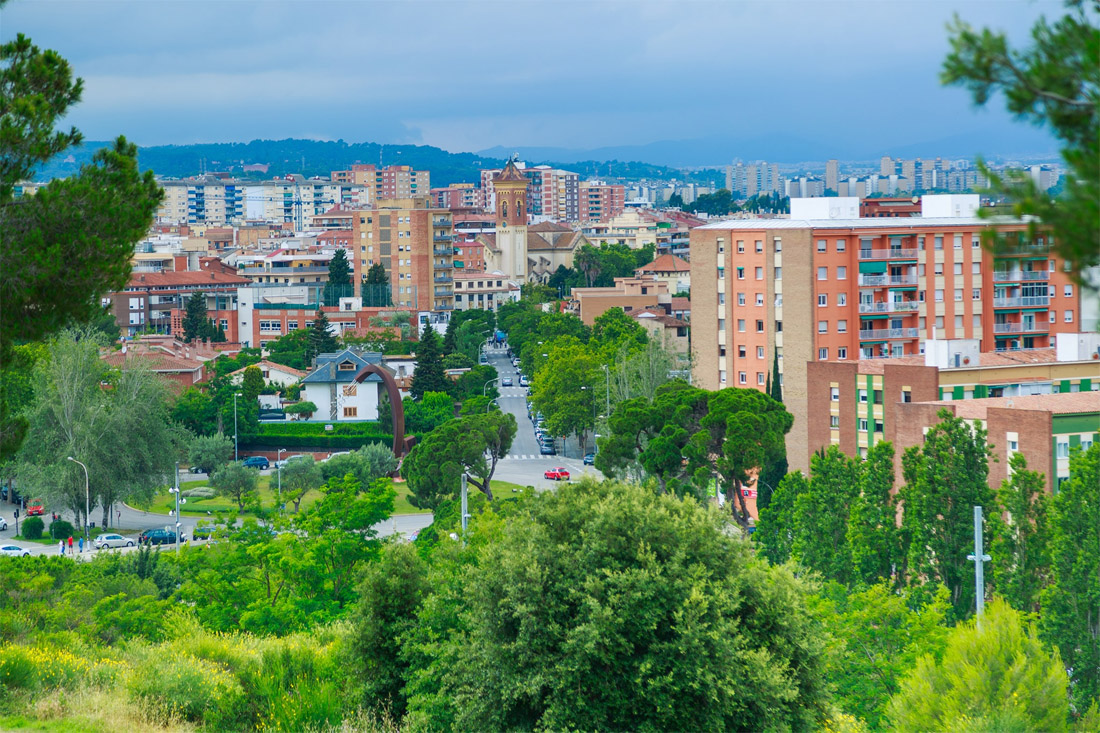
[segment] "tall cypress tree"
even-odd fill
[[[187,299],[183,321],[183,340],[188,343],[197,338],[202,338],[208,335],[210,328],[204,294],[196,291]]]
[[[777,347],[773,347],[773,364],[767,389],[770,396],[777,401],[782,403],[782,386],[780,382],[780,374]]]
[[[444,372],[441,349],[439,340],[431,326],[426,323],[416,349],[416,366],[410,388],[410,395],[418,401],[426,392],[447,392],[448,381]]]
[[[308,339],[305,354],[306,361],[311,362],[317,355],[336,351],[339,347],[339,340],[329,332],[329,322],[323,310],[319,309],[309,331]]]
[[[351,268],[348,262],[345,251],[338,248],[329,263],[328,281],[323,289],[322,296],[324,305],[331,306],[338,306],[340,297],[347,297],[353,294],[351,279]]]
[[[442,345],[442,354],[447,355],[455,353],[456,347],[456,334],[459,323],[458,313],[456,311],[448,322],[448,326],[445,333]]]
[[[363,286],[362,302],[365,307],[387,307],[392,305],[392,298],[389,279],[386,274],[384,266],[380,263],[375,263],[368,270]]]

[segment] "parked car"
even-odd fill
[[[151,545],[172,544],[176,544],[176,532],[157,528],[142,530],[138,537],[138,542],[142,544]]]
[[[8,524],[5,518],[1,516],[0,517],[0,531],[4,531],[8,528]]]
[[[189,469],[189,473],[194,474],[205,474],[206,472],[201,467],[195,466],[191,466]]]
[[[16,545],[9,544],[7,545],[0,546],[0,555],[15,557],[30,557],[30,552],[26,549]]]
[[[103,534],[96,537],[93,542],[95,549],[113,548],[120,547],[131,547],[135,545],[134,540],[115,533]]]
[[[594,453],[587,453],[583,458],[583,465],[594,465]]]
[[[546,470],[544,473],[544,478],[552,480],[569,480],[570,475],[567,469],[563,467],[557,467]]]
[[[260,469],[268,469],[270,464],[267,458],[262,456],[251,456],[244,460],[244,466]]]
[[[551,443],[543,443],[540,447],[540,455],[556,455],[556,451],[554,445]]]
[[[28,505],[26,511],[26,516],[40,516],[44,514],[44,505],[42,499],[32,499]]]
[[[513,382],[512,378],[508,377],[501,378],[501,385],[505,387],[509,387],[513,386]]]
[[[287,463],[293,460],[306,457],[304,454],[295,454],[286,458],[276,461],[274,465],[275,468],[282,468],[286,467]]]
[[[216,531],[216,527],[214,524],[206,522],[199,522],[194,528],[192,532],[192,540],[207,540],[211,538]]]
[[[519,385],[522,387],[528,387],[529,385],[529,381],[526,376],[522,375],[520,376]]]

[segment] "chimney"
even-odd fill
[[[173,255],[173,269],[177,272],[183,272],[188,270],[188,258],[186,254],[181,255]]]

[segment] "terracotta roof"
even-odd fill
[[[203,362],[158,351],[129,351],[124,354],[120,351],[116,351],[102,358],[111,366],[124,369],[126,365],[139,361],[146,367],[155,372],[179,373],[184,372],[194,372],[203,368]]]
[[[691,311],[691,303],[689,298],[683,297],[671,297],[670,307],[672,311]]]
[[[521,181],[526,182],[527,178],[515,165],[514,160],[509,160],[503,169],[493,177],[493,182],[504,181]]]
[[[654,320],[660,323],[666,328],[670,328],[689,327],[688,323],[678,318],[668,315],[659,309],[646,308],[642,310],[629,312],[632,318],[639,319]]]
[[[528,232],[569,232],[574,230],[570,227],[556,222],[548,222],[542,222],[528,227]]]
[[[174,287],[197,286],[205,284],[232,285],[246,286],[253,282],[249,279],[213,268],[200,271],[171,271],[159,273],[133,273],[127,287]]]
[[[952,405],[955,409],[956,416],[961,418],[986,420],[988,408],[1004,408],[1048,412],[1055,414],[1079,414],[1100,413],[1100,392],[1085,392],[991,398],[970,399],[957,401],[931,401],[923,404]],[[1100,432],[1100,418],[1095,427]]]
[[[690,272],[690,264],[681,258],[671,254],[663,254],[650,263],[634,270],[638,273]]]
[[[941,371],[958,369],[962,370],[980,368],[1001,367],[1057,363],[1056,349],[1052,348],[1031,350],[980,352],[977,362],[956,367],[950,366]],[[902,357],[883,359],[867,359],[859,360],[858,372],[862,374],[884,374],[884,364],[918,366],[925,366],[925,355],[913,355]]]
[[[300,378],[304,377],[308,372],[300,370],[263,359],[252,366],[265,366],[271,369],[277,370]],[[232,376],[238,374],[242,374],[249,367],[245,367],[234,371],[227,376]]]

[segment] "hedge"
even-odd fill
[[[379,422],[339,423],[285,421],[273,424],[261,424],[256,437],[297,435],[302,436],[322,436],[343,435],[366,436],[386,436],[386,429]],[[332,431],[326,431],[324,427],[330,424],[334,427]]]
[[[392,435],[341,435],[329,433],[322,435],[264,435],[240,436],[239,440],[241,448],[252,449],[304,448],[352,450],[357,449],[369,443],[382,443],[390,446],[393,440]]]

